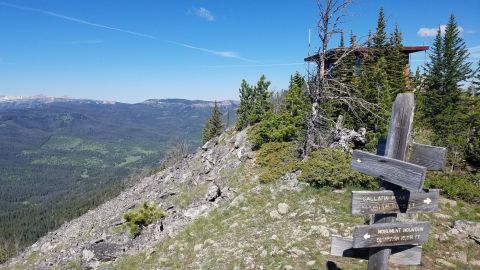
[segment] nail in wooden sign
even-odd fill
[[[391,158],[375,155],[364,151],[354,150],[352,158],[352,168],[362,173],[369,175],[405,188],[409,190],[416,191],[421,190],[426,173],[426,167],[421,166]]]
[[[386,214],[389,213],[405,213],[428,212],[436,211],[438,208],[439,189],[433,189],[426,192],[408,191],[404,190],[394,191],[387,190],[383,191],[352,191],[352,214],[357,215],[377,214],[382,213]]]
[[[430,222],[405,222],[403,223],[378,223],[371,225],[360,225],[355,228],[353,236],[353,248],[380,247],[387,246],[410,245],[416,245],[421,244],[427,241],[430,228]]]

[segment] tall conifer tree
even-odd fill
[[[442,93],[444,101],[444,106],[450,105],[453,103],[457,102],[461,91],[460,87],[461,82],[467,79],[471,74],[471,64],[467,61],[469,54],[464,41],[460,36],[460,31],[455,19],[455,16],[452,14],[446,27],[443,45],[443,63],[444,68],[443,72],[444,76],[444,80],[442,86]]]
[[[239,90],[240,96],[240,103],[237,109],[237,122],[236,126],[238,130],[240,130],[246,127],[250,124],[249,113],[250,113],[253,106],[254,99],[252,87],[248,84],[246,80],[242,80],[241,85]]]
[[[215,137],[220,135],[223,131],[224,127],[221,117],[222,115],[219,109],[217,102],[215,101],[211,116],[207,121],[204,127],[203,132],[203,143],[205,143],[211,139]]]
[[[406,63],[405,56],[402,51],[403,46],[402,43],[402,35],[399,30],[398,25],[396,25],[394,31],[391,35],[388,44],[386,52],[386,58],[388,70],[387,71],[388,77],[392,100],[396,97],[397,94],[401,93],[406,91]]]
[[[384,11],[383,7],[381,7],[379,13],[377,23],[376,31],[374,36],[373,37],[373,46],[375,50],[375,54],[378,58],[384,55],[385,47],[387,43],[386,24]]]
[[[436,37],[432,46],[431,52],[429,55],[430,61],[426,65],[425,71],[426,73],[426,83],[425,94],[423,100],[424,103],[422,107],[423,109],[423,115],[427,121],[433,121],[434,116],[439,114],[443,108],[436,105],[440,103],[440,93],[443,83],[443,68],[444,64],[443,51],[443,42],[442,37],[441,30],[442,29],[438,28]]]

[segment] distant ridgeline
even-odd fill
[[[0,237],[1,249],[7,249],[10,253],[34,241],[47,232],[61,225],[64,221],[78,216],[121,191],[129,175],[144,168],[157,166],[164,155],[174,144],[180,142],[184,143],[191,149],[200,145],[203,125],[211,113],[213,102],[172,99],[148,100],[142,103],[134,104],[87,100],[77,100],[64,98],[30,97],[12,97],[0,96]],[[235,123],[237,101],[221,101],[219,105],[226,123],[228,115],[230,123]]]

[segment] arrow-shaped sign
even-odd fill
[[[378,178],[383,181],[386,181],[405,188],[406,189],[412,191],[419,191],[422,187],[426,172],[426,168],[421,166],[395,159],[376,155],[367,152],[356,150],[354,149],[352,159],[352,168],[362,173]]]
[[[427,241],[430,228],[429,222],[396,222],[394,223],[378,223],[370,225],[357,225],[353,233],[353,248],[375,247],[388,246],[413,245],[421,244]]]
[[[436,211],[438,209],[439,189],[432,189],[432,190],[416,192],[412,191],[391,191],[387,190],[381,191],[352,191],[352,214],[358,215],[384,213],[405,213],[428,212]]]

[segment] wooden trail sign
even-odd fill
[[[387,270],[390,262],[402,265],[419,265],[421,260],[421,247],[415,246],[427,241],[431,225],[427,222],[396,222],[397,213],[431,212],[437,210],[438,206],[439,190],[430,190],[425,193],[422,189],[425,176],[427,170],[443,170],[447,153],[445,148],[413,143],[409,157],[407,151],[409,147],[413,120],[414,104],[414,95],[410,93],[402,93],[397,96],[393,106],[387,139],[385,143],[377,149],[377,155],[361,151],[354,151],[352,158],[352,168],[360,172],[376,177],[379,181],[381,191],[361,191],[352,193],[352,214],[371,215],[370,225],[359,225],[354,231],[353,239],[337,237],[332,237],[331,255],[368,259],[368,270]]]
[[[379,223],[371,225],[360,225],[355,228],[353,236],[353,248],[377,247],[381,247],[405,245],[416,245],[421,244],[427,241],[430,228],[430,222],[403,222],[401,223]]]
[[[409,162],[425,167],[429,170],[434,171],[439,171],[444,170],[447,153],[447,149],[443,147],[436,147],[428,145],[414,143],[412,146]]]
[[[379,178],[379,179],[405,188],[409,190],[416,191],[421,190],[426,173],[426,168],[422,166],[417,165],[392,158],[380,156],[363,151],[355,150],[353,153],[351,164],[353,169],[371,176]]]
[[[353,239],[349,238],[345,238],[337,236],[333,236],[332,241],[330,254],[334,256],[338,256],[354,258],[362,259],[367,260],[369,256],[369,248],[353,248]],[[417,265],[421,263],[421,258],[422,248],[418,246],[410,245],[404,245],[400,246],[396,246],[391,248],[391,254],[389,258],[389,262],[394,264],[401,265]]]
[[[352,214],[357,215],[362,215],[384,213],[405,213],[432,212],[438,210],[438,199],[440,190],[436,189],[432,189],[427,192],[410,192],[405,190],[393,191],[388,190],[380,191],[352,191]]]

